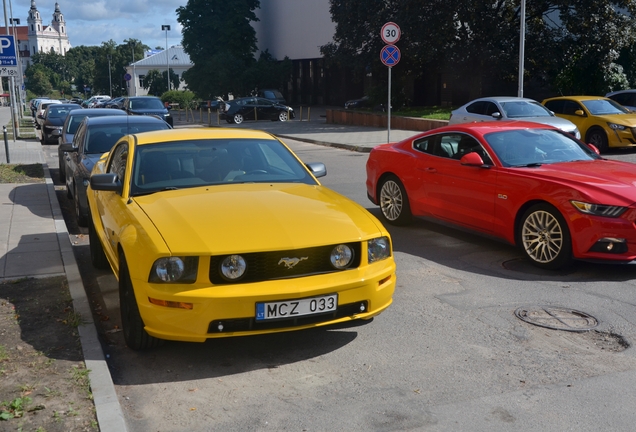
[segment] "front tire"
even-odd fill
[[[74,188],[74,193],[73,197],[76,217],[77,222],[80,227],[84,227],[87,226],[87,216],[82,210],[77,186],[75,183]]]
[[[89,245],[91,262],[94,267],[98,269],[104,269],[108,268],[109,264],[99,237],[97,235],[95,227],[91,217],[89,217],[88,225],[89,239]]]
[[[66,175],[65,164],[64,153],[58,150],[59,170],[58,168],[59,176],[59,180],[63,183],[67,182],[66,181]]]
[[[244,120],[243,114],[237,113],[232,118],[234,123],[238,125],[239,124],[241,124]]]
[[[518,243],[526,257],[537,267],[552,270],[562,268],[572,262],[572,249],[571,238],[566,221],[557,209],[548,204],[536,204],[525,212],[520,222],[517,235]]]
[[[288,113],[287,111],[280,111],[278,114],[278,119],[281,123],[282,122],[288,121],[289,118]]]
[[[412,215],[406,190],[398,178],[394,175],[390,175],[383,180],[380,187],[379,196],[379,203],[383,217],[391,224],[400,226],[409,224],[412,220]]]
[[[119,287],[120,305],[122,328],[126,345],[133,350],[142,350],[157,347],[164,341],[149,335],[145,330],[145,325],[140,315],[138,306],[124,254],[120,252],[119,261]]]
[[[609,149],[608,139],[607,135],[603,129],[598,127],[593,127],[587,134],[586,138],[586,142],[592,144],[597,147],[600,153],[606,153]]]

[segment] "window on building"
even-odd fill
[[[139,86],[141,87],[145,87],[145,81],[144,83],[145,78],[145,75],[139,75]]]

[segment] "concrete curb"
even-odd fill
[[[367,147],[350,144],[338,143],[333,143],[317,140],[303,138],[296,136],[287,135],[281,134],[273,134],[280,138],[287,139],[319,145],[323,146],[339,148],[357,152],[370,153],[372,149],[371,147]]]
[[[81,344],[86,366],[89,372],[89,378],[99,426],[101,432],[128,432],[124,417],[97,333],[89,303],[74,255],[66,226],[57,198],[53,181],[47,164],[43,163],[46,184],[62,258],[70,293],[73,301],[74,310],[82,316],[82,324],[78,328]]]

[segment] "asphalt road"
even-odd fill
[[[159,349],[140,353],[126,349],[121,335],[115,278],[108,272],[95,271],[90,265],[86,230],[77,228],[63,188],[56,186],[84,283],[100,324],[99,330],[118,394],[130,431],[403,431],[407,430],[440,431],[633,430],[636,423],[636,358],[631,344],[636,343],[636,267],[580,263],[564,272],[544,272],[526,264],[517,250],[507,244],[424,220],[402,228],[387,226],[392,235],[398,270],[398,283],[392,307],[369,323],[355,326],[254,337],[211,340],[203,344],[169,342]],[[364,189],[366,154],[286,140],[304,162],[323,161],[329,170],[322,182],[379,214],[366,197]],[[539,305],[586,312],[600,321],[595,331],[582,333],[549,329],[528,324],[515,316],[514,311]],[[52,175],[57,176],[57,146],[45,146]],[[636,161],[635,152],[616,152],[608,157]]]

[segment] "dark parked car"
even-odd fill
[[[153,116],[103,116],[99,117],[86,117],[78,128],[72,143],[59,145],[66,154],[64,161],[65,182],[68,196],[74,200],[77,222],[79,226],[86,226],[88,215],[88,207],[86,195],[86,189],[88,185],[92,168],[103,153],[109,152],[113,145],[121,138],[126,135],[149,131],[162,130],[171,128],[166,122]]]
[[[199,105],[199,109],[203,109],[205,110],[209,108],[209,109],[214,111],[219,109],[223,102],[224,101],[220,98],[215,98],[217,99],[205,100],[200,102]]]
[[[59,180],[64,182],[66,177],[64,160],[66,156],[61,144],[72,143],[74,135],[82,121],[87,117],[112,116],[124,116],[127,114],[120,110],[107,109],[103,108],[99,109],[87,109],[79,108],[69,112],[60,131],[53,131],[53,136],[56,136],[58,140]]]
[[[60,100],[44,100],[37,103],[37,110],[35,118],[35,129],[41,129],[42,125],[44,121],[44,115],[49,105],[56,104],[61,104]]]
[[[368,107],[370,103],[369,101],[369,97],[368,96],[364,96],[364,97],[357,99],[346,101],[344,107],[346,109],[357,109],[364,108]]]
[[[57,141],[57,136],[53,134],[56,131],[61,131],[64,122],[70,111],[81,108],[78,104],[65,103],[63,104],[51,104],[45,111],[41,129],[41,143],[46,144],[50,141]]]
[[[239,124],[246,120],[259,120],[286,121],[291,118],[295,117],[294,111],[291,107],[284,105],[259,97],[246,97],[227,101],[223,103],[222,111],[220,115],[221,119],[225,119],[229,123],[234,123]]]
[[[257,96],[263,98],[268,99],[275,102],[283,105],[287,105],[287,103],[284,97],[281,92],[275,89],[266,89],[258,91]]]
[[[127,97],[121,97],[115,98],[104,102],[102,108],[122,109],[124,103],[126,98]]]
[[[620,91],[615,91],[607,94],[604,96],[613,100],[631,111],[636,111],[636,90],[622,90]]]
[[[140,96],[138,97],[130,97],[126,98],[122,108],[130,115],[152,115],[161,118],[171,126],[173,126],[173,119],[169,112],[170,108],[164,106],[160,98],[151,96]]]

